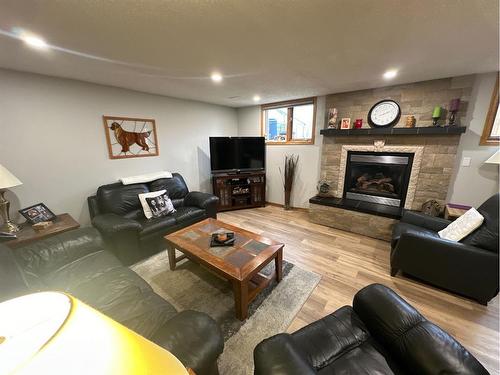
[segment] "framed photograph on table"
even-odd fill
[[[39,203],[32,206],[19,210],[19,212],[22,216],[26,218],[27,222],[32,225],[40,222],[49,221],[53,221],[56,219],[56,215],[46,206],[42,203]]]
[[[342,118],[341,121],[341,129],[350,129],[351,127],[351,118]]]

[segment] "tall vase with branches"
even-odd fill
[[[291,154],[293,155],[285,155],[285,162],[284,169],[283,171],[279,168],[282,179],[284,190],[284,210],[290,210],[291,208],[290,202],[292,189],[298,164],[299,159],[299,155]]]

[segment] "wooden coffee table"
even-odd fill
[[[175,270],[176,262],[186,257],[208,268],[232,283],[234,293],[236,316],[241,320],[246,320],[248,312],[248,305],[275,277],[278,282],[282,280],[282,270],[283,244],[217,220],[210,218],[165,236],[168,250],[170,269]],[[211,234],[220,231],[229,231],[235,233],[235,245],[228,247],[210,247]],[[268,277],[258,272],[274,259],[275,265],[275,272]],[[184,254],[176,258],[175,252],[176,249]]]

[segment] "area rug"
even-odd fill
[[[167,252],[162,252],[133,266],[132,269],[148,282],[159,295],[175,306],[178,311],[190,309],[207,313],[218,322],[224,335],[225,345],[224,351],[219,360],[220,374],[248,375],[253,374],[253,349],[263,339],[286,330],[321,278],[318,274],[304,270],[284,260],[284,277],[279,284],[274,281],[249,305],[249,318],[242,323],[235,317],[233,292],[230,283],[188,259],[178,263],[175,271],[170,271]],[[274,261],[262,270],[269,275],[273,271]]]

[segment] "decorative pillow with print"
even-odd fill
[[[165,192],[164,194],[156,197],[146,198],[146,201],[151,211],[153,219],[159,217],[166,216],[175,212],[176,212],[171,200]]]

